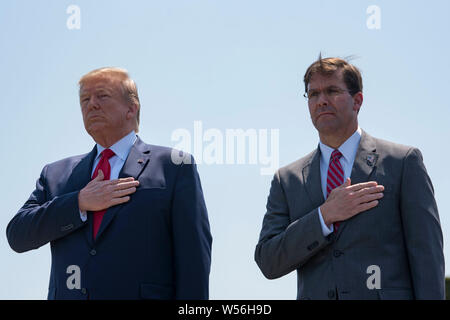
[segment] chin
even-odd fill
[[[327,135],[333,134],[337,132],[339,128],[339,127],[333,124],[332,124],[319,123],[315,126],[319,133]]]
[[[103,131],[104,127],[103,125],[96,123],[94,124],[92,124],[86,128],[86,130],[90,135],[95,134],[99,132]]]
[[[328,118],[327,120],[323,115],[316,120],[315,126],[318,130],[319,128],[325,130],[329,129],[333,129],[337,127],[336,121],[334,121],[335,119]]]

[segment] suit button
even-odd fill
[[[333,299],[335,296],[335,290],[330,290],[329,289],[328,294],[329,299]]]
[[[82,288],[81,291],[81,292],[83,295],[87,294],[87,289],[86,288]]]
[[[91,255],[94,256],[96,255],[96,250],[94,249],[93,248],[90,252]]]
[[[343,252],[342,252],[338,250],[334,250],[333,255],[335,255],[333,256],[337,258],[341,255],[342,255]]]

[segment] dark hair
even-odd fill
[[[319,59],[309,66],[304,76],[305,92],[307,92],[308,86],[309,83],[313,74],[318,73],[322,75],[330,76],[339,70],[343,70],[343,78],[349,92],[352,96],[357,93],[362,91],[363,87],[361,74],[358,68],[344,60],[344,59],[332,57],[328,58],[322,58],[321,54],[319,54]]]

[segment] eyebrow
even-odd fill
[[[325,90],[328,89],[334,89],[332,88],[341,89],[341,90],[343,89],[335,85],[331,85],[329,86],[328,86],[324,88]],[[318,89],[312,88],[314,89],[310,89],[307,91],[318,91]]]
[[[93,93],[96,94],[101,93],[105,92],[103,93],[111,94],[111,92],[105,88],[96,88],[98,89],[94,89]],[[88,95],[88,93],[83,93],[80,95],[80,99],[82,99]]]

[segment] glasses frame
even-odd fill
[[[330,86],[332,87],[328,87],[323,90],[319,91],[319,96],[318,94],[317,99],[320,95],[320,93],[324,93],[325,96],[329,98],[334,98],[346,92],[353,96],[349,90],[347,89],[343,89],[338,87]],[[334,96],[329,94],[330,93],[323,92],[329,89],[331,88],[335,89],[339,89],[336,91],[338,91]],[[310,99],[312,98],[308,96],[308,92],[304,92],[303,97],[308,101],[312,100]]]

